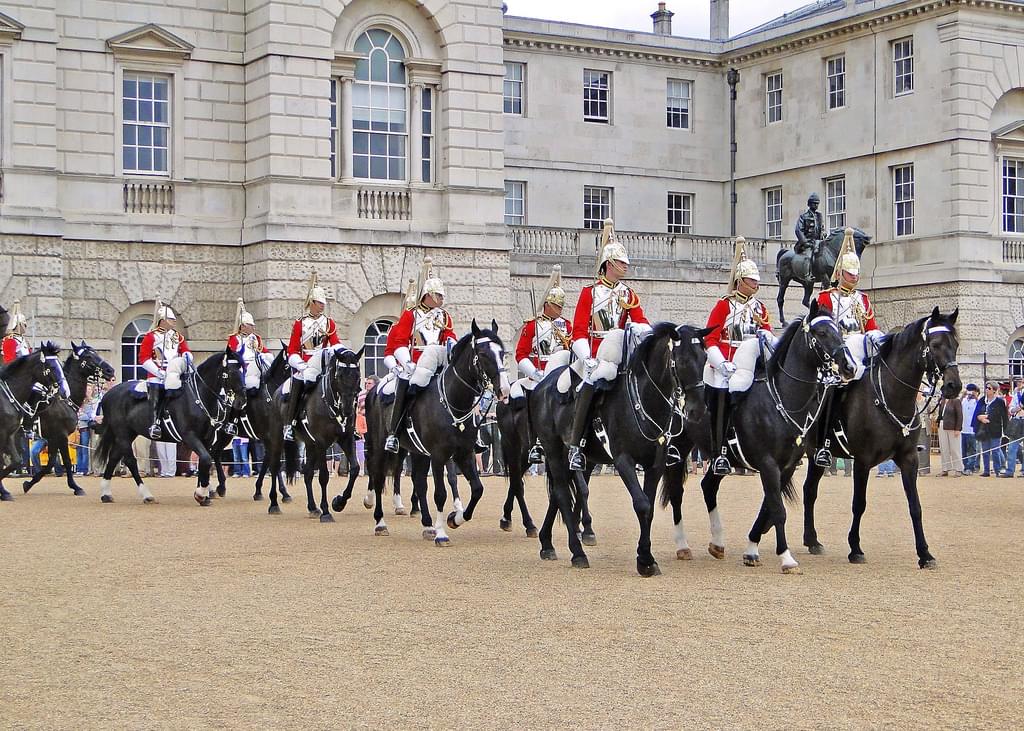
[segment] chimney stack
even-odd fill
[[[657,11],[651,15],[653,22],[653,32],[659,35],[672,36],[672,18],[674,13],[667,10],[665,2],[659,2]]]
[[[729,39],[729,0],[710,0],[710,39],[713,41],[725,41]]]

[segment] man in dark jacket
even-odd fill
[[[962,475],[964,468],[961,452],[961,442],[960,435],[963,425],[963,410],[959,398],[942,399],[939,406],[940,421],[938,433],[941,458],[941,475],[946,476],[952,471],[956,477]]]
[[[994,466],[997,474],[1003,471],[1005,457],[1001,448],[1000,442],[1008,417],[1008,413],[1005,400],[998,393],[998,384],[994,382],[986,383],[984,401],[979,406],[979,410],[984,408],[984,413],[978,416],[979,428],[979,441],[982,447],[984,470],[980,476],[985,477],[990,476],[990,459]]]

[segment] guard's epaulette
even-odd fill
[[[445,329],[452,330],[453,328],[453,321],[449,313],[445,310],[443,310],[445,317]]]
[[[639,306],[640,302],[639,296],[632,289],[627,286],[627,291],[626,298],[621,302],[621,306],[625,309],[632,309]]]

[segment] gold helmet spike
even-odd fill
[[[159,292],[155,295],[153,315],[152,320],[152,329],[156,329],[159,323],[160,318],[159,316],[162,305],[162,300]]]
[[[850,227],[846,227],[844,234],[844,238],[839,251],[831,279],[832,282],[839,282],[843,270],[859,277],[860,260],[856,252],[854,240],[854,230]]]
[[[735,247],[733,263],[731,268],[728,287],[728,294],[735,291],[737,282],[741,279],[748,278],[760,281],[760,277],[758,269],[755,262],[748,258],[745,248],[745,238],[740,236],[735,239]]]
[[[537,315],[543,314],[544,304],[550,303],[563,308],[565,301],[565,292],[561,285],[561,264],[554,265],[545,290],[545,298]]]
[[[613,260],[623,261],[627,264],[630,263],[626,249],[620,242],[615,232],[613,220],[610,217],[604,220],[604,227],[601,234],[597,264],[596,275],[600,275],[602,266],[608,261]]]
[[[443,281],[434,274],[432,266],[432,257],[425,256],[421,268],[419,295],[419,301],[428,294],[435,294],[442,297],[446,296]]]
[[[324,304],[326,309],[327,299],[327,293],[325,289],[319,285],[317,272],[313,270],[310,276],[308,292],[303,305],[304,314],[308,311],[311,303],[318,302]]]
[[[14,300],[10,314],[10,318],[7,329],[8,333],[13,333],[20,328],[23,330],[27,324],[27,319],[21,309],[20,300]]]
[[[417,302],[417,296],[418,291],[417,280],[411,277],[408,280],[404,301],[404,308],[408,310],[416,308]]]
[[[242,325],[255,325],[254,318],[246,309],[244,303],[243,298],[238,298],[237,301],[235,324],[234,332],[239,333]]]

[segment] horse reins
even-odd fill
[[[644,373],[660,398],[670,409],[668,425],[664,427],[646,411],[640,397],[640,387],[636,373],[631,368],[626,371],[627,394],[634,405],[632,412],[640,435],[647,441],[662,444],[668,439],[678,436],[685,427],[685,419],[679,418],[679,431],[671,432],[672,424],[676,416],[682,417],[682,410],[679,406],[679,400],[687,391],[703,387],[703,380],[687,386],[680,385],[674,355],[675,349],[681,345],[674,343],[670,345],[669,371],[674,386],[670,396],[666,396],[650,373],[645,360],[639,361]],[[641,415],[659,431],[656,437],[648,436],[640,419]]]
[[[473,357],[470,365],[480,382],[479,390],[462,377],[453,363],[446,364],[442,370],[439,380],[439,400],[442,406],[452,419],[452,425],[463,431],[465,422],[472,418],[474,410],[483,398],[487,385],[491,385],[486,373],[481,372],[479,365],[480,357],[476,350],[478,345],[491,343],[491,338],[472,338]],[[445,374],[450,371],[458,381],[472,392],[475,398],[465,414],[456,417],[447,392]],[[499,365],[498,372],[506,372],[507,368]]]

